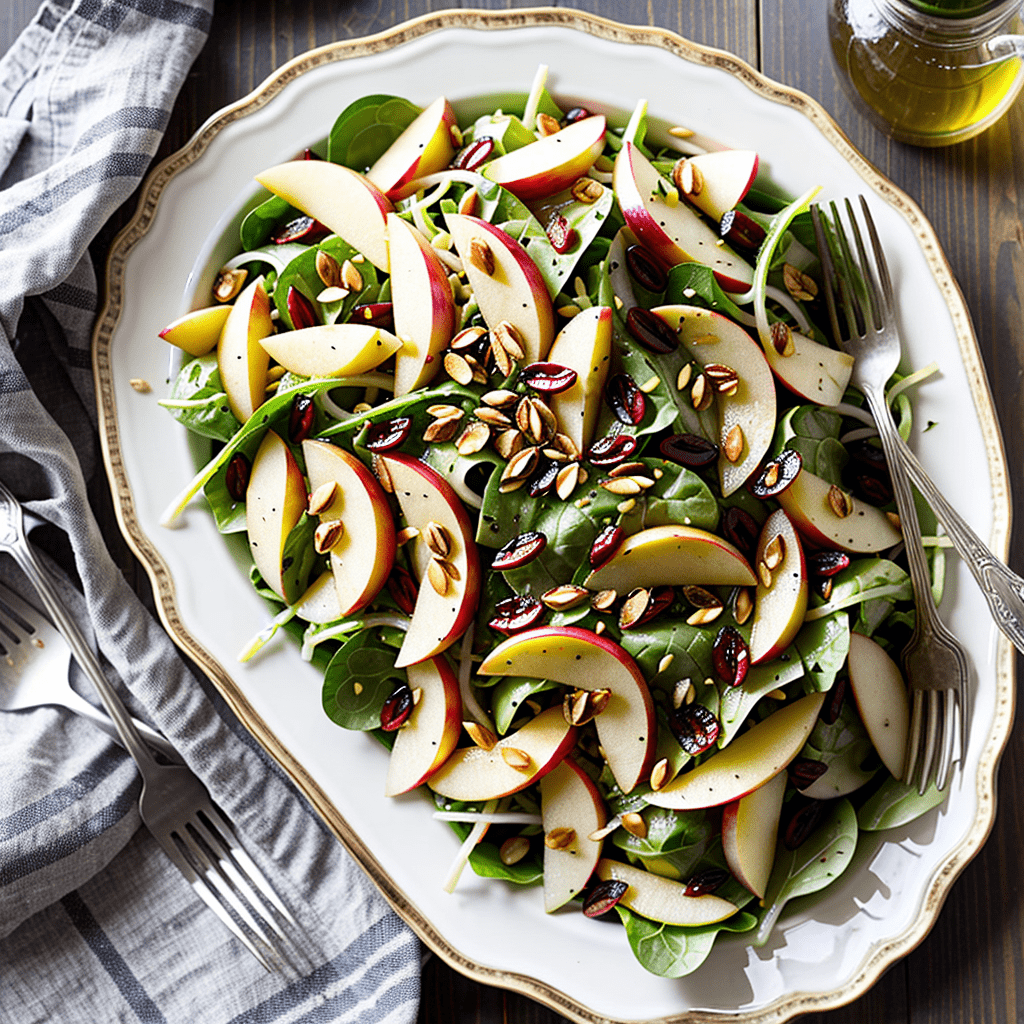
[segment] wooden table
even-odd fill
[[[1020,385],[1024,357],[1024,225],[1024,104],[1019,103],[1002,122],[978,139],[945,150],[919,150],[888,141],[849,105],[834,76],[826,49],[825,3],[815,0],[578,0],[576,8],[626,23],[660,26],[705,44],[731,51],[768,75],[819,99],[865,156],[920,204],[936,229],[970,309],[1002,424],[1013,490],[1020,496],[1023,485]],[[954,886],[936,926],[919,948],[892,968],[870,992],[851,1006],[805,1018],[818,1024],[1018,1024],[1024,1016],[1024,894],[1021,847],[1024,836],[1024,731],[1012,734],[999,774],[1000,811],[990,840]],[[368,34],[444,6],[431,0],[408,0],[391,6],[378,0],[338,0],[330,5],[312,0],[218,0],[210,39],[183,87],[159,154],[161,158],[181,146],[212,112],[246,94],[286,60],[314,46]],[[424,970],[420,1024],[553,1024],[565,1018],[523,997],[476,984],[432,958]],[[36,0],[1,0],[0,5],[0,51],[5,50],[36,11]],[[99,235],[93,251],[100,266],[113,233],[135,208],[132,200]],[[125,569],[145,588],[145,580],[124,549],[111,518],[110,541]],[[481,0],[469,6],[499,9],[532,6],[520,0]],[[1011,565],[1024,571],[1024,546],[1018,529],[1011,551]]]

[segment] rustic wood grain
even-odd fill
[[[864,155],[917,201],[935,227],[971,311],[1001,421],[1013,488],[1019,497],[1024,479],[1024,443],[1020,428],[1021,375],[1024,364],[1024,226],[1024,102],[981,138],[945,150],[924,151],[890,142],[857,113],[838,86],[827,52],[824,0],[577,0],[573,8],[630,24],[655,25],[736,54],[767,74],[818,98]],[[933,931],[917,950],[892,968],[868,994],[846,1008],[802,1018],[816,1024],[1014,1024],[1024,1020],[1024,904],[1021,845],[1024,834],[1024,738],[1018,729],[1011,737],[999,774],[999,814],[990,840],[956,883]],[[535,6],[520,0],[491,0],[446,4],[429,0],[337,0],[332,5],[312,0],[218,0],[211,36],[183,87],[158,156],[162,157],[181,147],[212,112],[252,90],[277,67],[311,47],[381,31],[401,21],[446,7],[509,9]],[[432,957],[425,966],[419,1024],[555,1024],[565,1019],[526,998],[477,984]],[[0,0],[0,52],[4,51],[36,12],[36,0]],[[132,199],[101,232],[92,248],[99,266],[113,236],[135,209]],[[1013,533],[1011,565],[1024,570],[1024,531]],[[100,507],[113,548],[124,552],[106,500]],[[127,575],[147,587],[129,557],[123,561]]]

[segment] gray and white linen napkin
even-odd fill
[[[48,526],[33,535],[69,573],[64,589],[139,712],[164,732],[234,821],[243,843],[286,899],[310,938],[316,963],[299,981],[268,974],[193,893],[138,821],[139,778],[129,757],[89,723],[54,708],[0,713],[0,1020],[7,1024],[103,1024],[114,1021],[220,1024],[230,1022],[341,1022],[404,1024],[415,1019],[419,994],[419,943],[276,767],[232,717],[207,681],[192,674],[114,565],[89,503],[104,499],[105,481],[98,446],[89,346],[98,290],[87,247],[105,221],[136,188],[160,142],[175,96],[208,32],[214,0],[46,0],[29,27],[0,62],[0,477]]]

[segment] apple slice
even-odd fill
[[[736,913],[738,908],[731,903],[711,893],[699,896],[686,896],[686,884],[651,873],[645,869],[602,858],[597,864],[597,874],[603,881],[614,880],[625,882],[628,887],[619,902],[630,910],[647,919],[672,925],[693,926],[707,926],[726,919]]]
[[[756,582],[756,576],[742,553],[726,540],[700,528],[670,524],[648,528],[626,538],[612,557],[587,577],[583,585],[592,590],[614,589],[622,595],[638,587],[693,584],[753,586]]]
[[[262,344],[268,354],[282,366],[294,373],[310,377],[335,377],[357,375],[375,368],[401,349],[403,343],[387,330],[367,324],[349,323],[325,324],[281,333],[263,339]]]
[[[881,760],[894,778],[900,779],[903,773],[909,729],[909,700],[905,683],[899,668],[886,652],[876,641],[857,633],[851,633],[848,661],[850,687],[863,724]]]
[[[447,270],[426,238],[413,226],[394,214],[388,214],[387,224],[395,334],[402,341],[402,348],[396,353],[394,396],[399,397],[427,385],[441,367],[441,354],[451,339],[456,325],[456,310]]]
[[[284,579],[283,552],[289,533],[298,522],[306,508],[307,498],[305,483],[300,467],[286,444],[275,432],[268,430],[259,447],[253,461],[246,493],[246,526],[251,554],[258,570],[269,587],[287,602]]]
[[[781,707],[768,717],[739,735],[729,744],[692,770],[681,775],[662,788],[644,796],[649,804],[679,810],[713,807],[732,802],[763,785],[785,769],[801,750],[814,725],[826,694],[818,692],[808,695]]]
[[[728,149],[700,154],[687,158],[687,163],[691,166],[700,185],[689,192],[684,192],[685,198],[717,223],[745,197],[757,175],[759,161],[757,153],[752,151]]]
[[[850,355],[817,342],[789,328],[777,345],[770,334],[760,334],[761,344],[772,372],[785,387],[800,397],[820,405],[833,406],[842,401],[852,373],[854,361]]]
[[[772,441],[776,420],[776,395],[773,375],[759,345],[742,327],[718,313],[698,307],[680,305],[656,307],[653,311],[674,329],[688,354],[701,365],[718,364],[734,370],[740,376],[734,392],[716,394],[720,446],[723,450],[717,460],[723,496],[728,496],[740,487],[759,466]],[[736,427],[741,428],[743,444],[739,457],[731,461],[725,454],[725,440]]]
[[[604,115],[594,115],[573,123],[557,132],[513,151],[490,162],[481,170],[484,176],[497,183],[524,201],[531,201],[562,191],[588,172],[603,150],[606,125]]]
[[[407,525],[420,530],[415,542],[414,561],[421,574],[418,596],[404,642],[396,660],[396,667],[405,667],[434,656],[451,646],[467,629],[475,613],[480,591],[481,575],[473,525],[455,491],[435,470],[417,460],[404,455],[391,454],[381,457],[381,463],[390,480]],[[441,594],[428,578],[430,574],[427,568],[434,559],[424,537],[430,523],[440,527],[449,546],[447,557],[443,559],[446,582],[445,592]]]
[[[330,550],[330,562],[342,615],[350,615],[367,605],[383,587],[392,569],[396,548],[394,523],[385,493],[369,469],[356,457],[338,446],[323,441],[305,440],[302,445],[311,492],[315,494],[323,487],[333,487],[333,498],[319,514],[322,524],[342,520],[343,533]]]
[[[333,571],[325,570],[308,587],[295,606],[296,616],[307,622],[317,624],[325,624],[340,619],[343,615],[337,592]]]
[[[576,370],[577,379],[573,386],[551,397],[550,406],[556,417],[561,431],[571,438],[580,452],[585,452],[592,440],[600,411],[604,385],[610,363],[612,336],[612,311],[610,307],[594,307],[585,309],[571,319],[555,339],[547,356],[548,361]]]
[[[787,779],[786,773],[780,772],[763,785],[723,808],[722,823],[722,842],[727,864],[738,881],[759,898],[763,898],[773,865],[778,831]]]
[[[437,657],[407,667],[407,682],[411,689],[420,691],[420,697],[405,724],[397,730],[390,758],[385,788],[385,796],[394,796],[411,790],[428,780],[445,762],[456,747],[461,730],[462,702],[457,678],[444,657]]]
[[[715,232],[687,205],[680,202],[671,207],[665,202],[660,187],[661,175],[632,142],[625,142],[616,157],[613,175],[613,186],[627,225],[640,243],[644,245],[668,266],[689,262],[700,262],[710,267],[723,289],[733,292],[746,292],[753,280],[753,268],[719,239]]]
[[[802,468],[788,488],[775,496],[802,535],[813,544],[829,548],[838,548],[847,552],[876,552],[885,550],[900,542],[902,536],[882,511],[836,489],[833,495],[838,506],[850,509],[846,516],[839,516],[830,499],[832,484]]]
[[[217,344],[218,366],[222,385],[232,412],[241,423],[245,423],[264,401],[266,388],[269,357],[262,343],[272,334],[274,327],[270,314],[270,302],[261,277],[255,280],[238,295],[226,319]]]
[[[516,634],[499,644],[482,662],[478,670],[481,675],[521,676],[546,679],[584,690],[607,688],[612,692],[607,706],[594,720],[600,743],[619,788],[628,793],[649,774],[657,744],[657,731],[654,705],[646,680],[630,655],[614,641],[582,628],[542,626]]]
[[[256,176],[256,180],[266,188],[309,216],[319,221],[364,255],[379,269],[389,272],[389,265],[386,238],[386,216],[395,209],[391,202],[376,185],[363,175],[343,166],[324,160],[294,160],[269,168]]]
[[[758,580],[750,643],[750,659],[752,666],[779,656],[790,644],[803,624],[808,598],[808,572],[802,545],[796,530],[785,511],[781,508],[770,515],[762,528],[757,549]],[[765,579],[771,580],[766,587]]]
[[[540,784],[543,827],[546,834],[557,828],[570,829],[575,834],[567,846],[554,849],[546,845],[544,851],[544,910],[550,913],[567,903],[583,890],[601,855],[603,840],[592,840],[588,837],[607,823],[607,814],[603,800],[595,784],[571,757],[566,757],[542,779]]]
[[[444,764],[429,778],[428,783],[432,791],[450,799],[469,802],[495,799],[517,792],[538,781],[558,764],[575,745],[577,730],[566,721],[559,706],[543,711],[516,732],[499,740],[490,751],[476,746],[459,748],[452,753]]]
[[[224,326],[233,307],[229,305],[217,305],[191,311],[175,320],[159,332],[158,336],[196,358],[210,352],[216,347]]]
[[[416,188],[408,184],[416,179],[442,170],[449,165],[454,154],[452,130],[457,124],[455,114],[446,97],[437,98],[413,120],[366,173],[366,177],[392,201],[397,202],[414,193]]]
[[[445,219],[456,249],[463,260],[468,281],[485,322],[491,329],[504,320],[513,324],[521,336],[525,353],[524,364],[539,361],[546,357],[554,336],[554,312],[544,279],[523,246],[504,231],[479,218],[460,214],[448,214]],[[486,273],[487,260],[471,257],[473,242],[485,248],[493,262],[493,273]]]

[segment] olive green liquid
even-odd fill
[[[845,72],[859,99],[895,139],[921,146],[944,145],[971,137],[1000,116],[1024,83],[1021,58],[1013,57],[981,66],[952,66],[948,50],[919,42],[911,43],[892,34],[871,42],[870,48],[854,37],[850,25],[830,19],[830,38],[833,54],[840,68]]]

